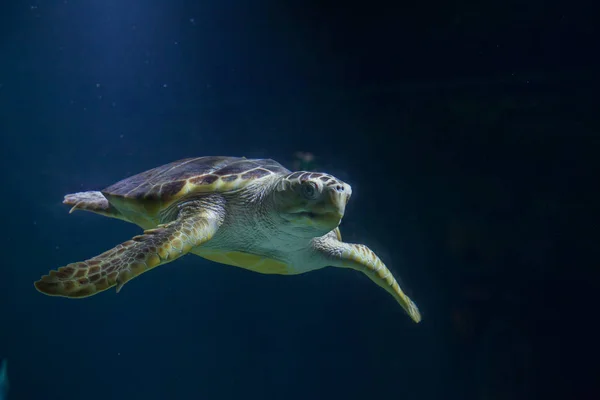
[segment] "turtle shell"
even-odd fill
[[[270,159],[247,159],[243,157],[226,157],[208,156],[204,157],[182,159],[138,174],[122,180],[106,188],[102,192],[107,199],[119,209],[132,208],[139,212],[140,205],[147,212],[151,214],[179,199],[189,194],[205,192],[227,192],[245,187],[248,183],[275,174],[287,174],[291,172],[277,162]]]

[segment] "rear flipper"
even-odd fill
[[[66,195],[63,200],[63,204],[74,206],[70,209],[69,213],[79,209],[93,212],[101,215],[121,219],[125,219],[116,208],[111,205],[101,192],[97,191],[89,191],[85,192],[80,192]]]

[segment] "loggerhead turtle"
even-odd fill
[[[339,226],[352,192],[351,186],[328,174],[302,171],[292,172],[273,160],[210,156],[179,160],[127,178],[101,191],[89,191],[66,195],[63,203],[73,206],[70,212],[80,209],[134,223],[144,229],[143,233],[91,259],[66,265],[34,282],[37,290],[47,295],[77,298],[90,296],[115,286],[118,293],[129,280],[153,268],[167,263],[189,253],[217,262],[243,268],[260,273],[294,275],[330,266],[355,269],[362,272],[392,295],[416,323],[422,319],[417,307],[402,290],[384,263],[367,246],[342,242]]]

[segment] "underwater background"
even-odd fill
[[[0,125],[2,158],[2,261],[0,265],[0,358],[8,359],[9,399],[77,400],[116,399],[473,399],[600,399],[593,341],[599,336],[590,307],[597,292],[597,162],[598,146],[596,28],[592,14],[584,5],[532,1],[416,3],[400,6],[381,1],[355,2],[34,0],[3,2],[0,23]],[[64,194],[86,190],[99,190],[123,178],[178,159],[207,155],[273,158],[290,169],[307,166],[299,152],[312,153],[310,168],[332,174],[351,184],[354,192],[341,227],[344,240],[369,245],[394,273],[424,315],[421,324],[414,324],[390,296],[356,271],[329,268],[294,277],[262,275],[188,256],[132,281],[117,295],[113,290],[79,301],[38,294],[32,283],[51,269],[95,256],[141,232],[136,226],[85,212],[70,214],[62,202]]]

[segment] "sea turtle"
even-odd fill
[[[48,295],[78,298],[90,296],[115,286],[118,293],[129,280],[153,268],[170,262],[188,253],[194,254],[213,261],[267,274],[298,274],[330,266],[355,269],[362,272],[392,295],[416,323],[422,319],[417,307],[402,290],[384,263],[367,246],[343,242],[338,228],[352,193],[350,185],[328,174],[302,171],[292,172],[270,159],[247,159],[243,157],[218,157],[210,156],[179,160],[124,179],[101,191],[88,191],[66,195],[63,203],[73,206],[70,212],[80,209],[134,223],[144,229],[143,233],[91,259],[66,265],[44,276],[34,284],[38,291]]]

